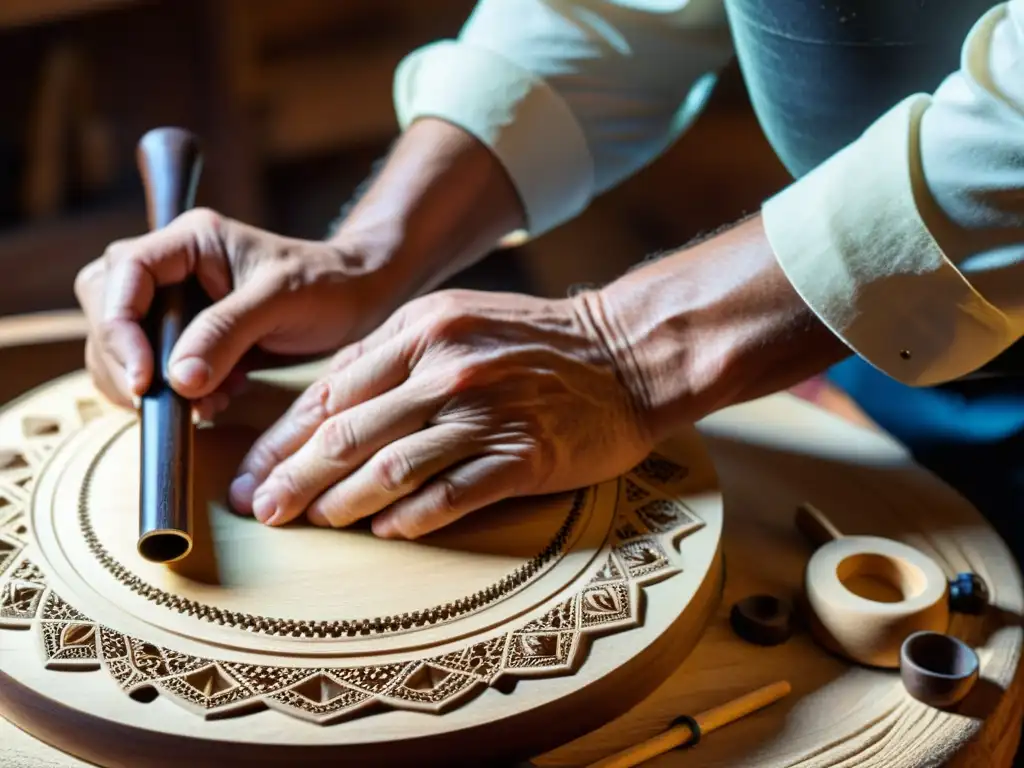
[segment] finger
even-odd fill
[[[473,437],[478,428],[461,424],[446,424],[427,428],[382,448],[368,461],[313,502],[307,510],[307,520],[316,525],[344,527],[380,511],[417,490],[432,477],[467,458],[479,448]]]
[[[137,394],[144,392],[152,374],[152,353],[139,321],[148,314],[158,287],[181,283],[193,273],[207,294],[216,302],[231,290],[231,275],[222,244],[221,229],[228,225],[211,212],[196,210],[180,216],[165,228],[129,241],[123,241],[110,247],[106,256],[107,263],[101,315],[103,353],[112,359],[124,375],[131,377],[133,391]],[[139,385],[140,377],[145,379],[145,385]]]
[[[168,367],[171,385],[184,396],[191,399],[197,399],[211,394],[219,388],[236,368],[248,351],[257,345],[263,337],[273,332],[280,322],[278,307],[282,298],[274,281],[257,277],[241,286],[216,303],[200,312],[185,329],[174,347]]]
[[[126,405],[148,387],[152,369],[152,355],[147,343],[141,351],[138,364],[130,373],[105,352],[106,346],[101,339],[108,331],[104,324],[104,298],[106,286],[106,256],[94,261],[81,270],[75,279],[75,293],[90,328],[86,348],[86,363],[98,388],[109,399],[116,404]]]
[[[116,382],[111,374],[108,362],[104,360],[92,336],[86,338],[85,351],[85,361],[95,387],[107,400],[116,405],[127,407],[131,405],[132,399],[125,381]]]
[[[214,420],[216,416],[225,410],[230,403],[230,397],[226,393],[217,391],[192,403],[193,419],[194,422],[209,422]]]
[[[320,426],[330,418],[358,404],[369,400],[402,384],[409,374],[404,340],[395,339],[388,343],[375,348],[352,365],[322,378],[300,395],[284,415],[256,441],[243,460],[230,490],[231,504],[238,512],[250,513],[254,489],[265,480],[272,470],[310,440]]]
[[[419,386],[413,387],[406,385],[349,409],[325,421],[302,447],[273,470],[268,478],[256,491],[253,498],[253,514],[262,522],[272,525],[284,524],[296,518],[330,486],[349,475],[384,446],[421,429],[436,411],[438,403]]]
[[[421,489],[396,503],[373,519],[372,528],[375,535],[384,538],[415,539],[446,526],[470,513],[503,500],[520,494],[528,478],[528,464],[515,457],[503,455],[488,455],[468,462],[444,473]]]

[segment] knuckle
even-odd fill
[[[193,230],[207,232],[217,232],[223,223],[223,216],[211,208],[205,207],[197,207],[184,212],[179,218],[182,225]]]
[[[273,471],[268,479],[268,484],[272,483],[278,504],[287,503],[288,501],[299,497],[301,490],[301,484],[298,477],[291,467],[284,465],[280,465]]]
[[[103,278],[105,271],[104,261],[100,259],[92,262],[81,269],[77,274],[74,283],[74,292],[76,297],[80,303],[84,303],[86,299],[94,290],[97,283]]]
[[[455,482],[449,477],[443,477],[438,480],[433,500],[433,508],[436,513],[446,517],[455,514],[458,509],[462,494],[461,490]]]
[[[335,414],[332,408],[334,388],[329,378],[322,378],[313,383],[306,391],[299,407],[313,423],[323,422],[331,418]]]
[[[253,445],[244,463],[251,472],[258,477],[267,476],[280,464],[283,459],[274,445],[267,441],[259,441]]]
[[[342,463],[356,452],[359,446],[359,442],[350,420],[339,417],[332,417],[323,423],[317,431],[317,445],[318,453],[326,460]]]
[[[374,474],[374,482],[386,492],[390,494],[399,493],[411,487],[415,482],[415,471],[408,457],[404,452],[397,450],[387,450],[382,453],[375,467]]]
[[[119,323],[114,320],[102,320],[97,325],[95,331],[95,337],[98,347],[109,352],[117,347],[119,336]]]
[[[450,379],[451,384],[450,389],[451,395],[486,387],[494,381],[494,371],[492,366],[484,361],[467,361],[460,364]]]

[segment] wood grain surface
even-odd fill
[[[722,411],[699,424],[716,464],[726,503],[724,538],[727,586],[720,610],[698,645],[645,701],[593,733],[533,760],[540,766],[581,766],[659,733],[678,715],[702,711],[781,677],[793,683],[793,693],[784,701],[708,736],[695,748],[664,755],[651,762],[650,767],[697,766],[701,768],[859,766],[914,768],[944,764],[959,768],[999,768],[1010,765],[1019,740],[1024,701],[1020,668],[1024,598],[1020,575],[1003,543],[969,504],[919,467],[888,437],[850,423],[785,393]],[[978,649],[982,679],[956,713],[939,712],[911,699],[902,689],[897,672],[857,668],[820,650],[803,630],[783,645],[767,649],[744,644],[728,628],[728,610],[734,601],[759,591],[793,597],[798,590],[811,547],[792,525],[795,507],[806,500],[825,511],[845,533],[892,536],[927,551],[949,574],[972,569],[989,581],[996,609],[983,619],[956,615],[949,630]],[[64,755],[0,720],[0,765],[16,768],[80,768],[88,764]]]

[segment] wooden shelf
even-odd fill
[[[74,16],[84,15],[98,11],[103,11],[125,5],[138,3],[143,0],[4,0],[0,5],[0,28],[31,26],[35,24],[51,22]]]
[[[0,231],[0,297],[0,315],[77,307],[73,288],[76,275],[83,266],[101,255],[107,246],[115,240],[141,234],[146,231],[145,210],[140,204],[124,204],[40,222],[16,230]]]

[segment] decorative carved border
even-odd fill
[[[642,623],[641,588],[680,572],[669,556],[670,543],[704,525],[684,504],[670,498],[664,487],[686,476],[686,469],[655,454],[621,479],[612,546],[601,569],[581,590],[543,615],[517,628],[454,651],[411,662],[341,667],[306,668],[244,664],[183,654],[99,624],[66,602],[49,584],[42,570],[23,555],[30,538],[26,513],[34,472],[65,435],[62,428],[39,435],[25,422],[23,450],[0,454],[0,629],[30,629],[37,635],[48,670],[105,670],[131,697],[146,701],[159,694],[206,718],[237,716],[267,708],[301,719],[325,725],[385,707],[441,713],[457,706],[506,677],[519,678],[568,674],[575,670],[587,643],[596,636],[627,630]]]
[[[146,582],[119,561],[104,547],[92,525],[88,500],[97,465],[118,437],[131,427],[131,422],[117,431],[101,448],[88,466],[79,496],[77,513],[80,530],[91,554],[117,580],[136,594],[157,604],[208,622],[244,630],[256,634],[323,639],[397,633],[417,628],[445,623],[500,601],[521,589],[559,560],[580,517],[587,494],[587,489],[581,489],[574,494],[571,508],[559,529],[541,552],[485,589],[468,596],[422,610],[381,617],[316,621],[270,617],[226,610],[164,591]]]

